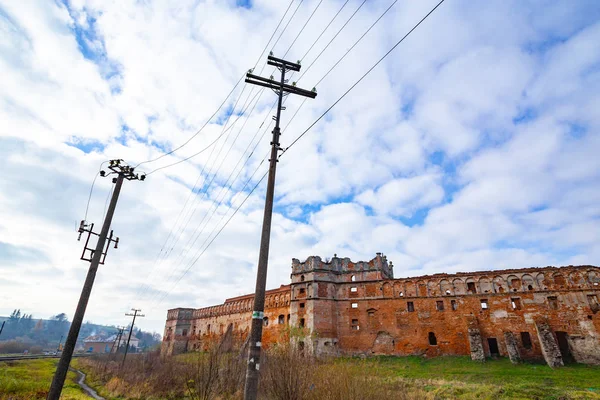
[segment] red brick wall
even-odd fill
[[[287,340],[288,315],[293,326],[300,326],[302,319],[309,336],[306,340],[313,352],[327,354],[459,355],[467,355],[471,353],[467,328],[470,320],[481,335],[485,355],[490,355],[489,339],[495,339],[501,356],[507,355],[504,332],[510,332],[514,335],[521,358],[534,359],[543,357],[534,321],[545,319],[553,332],[567,332],[571,352],[577,361],[600,364],[600,314],[589,295],[600,299],[600,268],[590,266],[537,268],[451,274],[441,274],[403,279],[392,279],[392,268],[383,255],[379,255],[369,262],[352,263],[349,259],[335,258],[325,263],[318,257],[311,257],[303,263],[294,259],[292,267],[292,284],[267,292],[265,315],[270,322],[263,329],[263,342],[266,346],[278,340]],[[189,341],[193,348],[202,349],[212,340],[218,340],[231,323],[235,338],[243,342],[249,332],[253,295],[229,299],[223,305],[194,310],[189,320],[178,318],[174,310],[170,310],[165,330],[182,332],[182,327],[189,326],[187,337],[171,336],[169,340]],[[532,348],[525,348],[520,332],[528,332]],[[430,344],[430,332],[435,336],[435,344]],[[278,324],[280,314],[284,316],[284,324]],[[408,302],[412,302],[414,311],[408,311]],[[487,308],[482,309],[482,300],[487,300]],[[516,310],[512,304],[512,298],[516,299]]]

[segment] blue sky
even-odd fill
[[[599,264],[600,254],[600,113],[600,10],[593,1],[484,1],[448,0],[280,160],[278,172],[268,287],[289,282],[291,258],[345,256],[366,261],[382,251],[394,262],[397,277],[433,273],[572,264]],[[91,182],[102,160],[120,157],[133,164],[156,157],[186,141],[205,124],[244,72],[253,67],[289,3],[262,1],[121,2],[117,4],[96,0],[18,2],[0,0],[0,80],[0,169],[0,316],[17,308],[44,318],[60,312],[72,315],[88,264],[78,260],[82,243],[76,241],[76,228],[84,213]],[[211,246],[205,248],[266,170],[274,95],[240,84],[210,123],[180,151],[139,167],[148,172],[196,153],[219,137],[226,122],[229,128],[213,146],[190,161],[151,174],[145,182],[126,182],[113,226],[122,240],[100,271],[86,318],[98,322],[123,324],[123,313],[134,306],[145,310],[144,328],[161,331],[166,309],[178,306],[204,307],[253,290],[264,199],[263,181]],[[285,148],[424,15],[437,3],[433,1],[399,2],[321,83],[315,100],[287,99],[282,126],[301,108],[280,139]],[[303,56],[344,2],[324,0],[292,47],[294,39],[319,2],[305,0],[275,46],[266,49],[295,60]],[[367,2],[299,82],[300,87],[312,88],[391,2]],[[351,0],[301,63],[308,67],[361,2]],[[97,178],[87,219],[99,225],[110,189],[110,180]],[[265,64],[262,56],[255,73]]]

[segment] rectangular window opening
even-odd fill
[[[553,310],[557,310],[558,308],[558,301],[557,296],[549,296],[547,297],[549,309]]]
[[[300,308],[303,308],[301,309],[305,308],[305,303],[301,302],[302,303],[299,303]]]
[[[519,298],[511,298],[511,305],[514,310],[521,310],[522,308],[521,299]]]
[[[408,301],[410,302],[407,302],[407,311],[410,312],[414,312],[414,303],[412,301]]]
[[[444,305],[443,301],[436,301],[436,310],[439,311],[444,311]]]
[[[488,309],[488,300],[486,299],[481,299],[481,309],[486,310]]]
[[[357,291],[357,287],[351,287],[350,290],[351,293],[356,293]]]
[[[358,319],[352,319],[351,322],[351,329],[354,330],[359,330],[359,324]]]
[[[358,303],[351,303],[351,308],[356,309],[358,308]]]
[[[451,307],[453,311],[456,311],[457,309],[457,304],[456,300],[451,300]]]
[[[305,319],[303,318],[301,318],[299,322],[299,326],[302,327],[306,326],[305,325]]]

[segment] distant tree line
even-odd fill
[[[19,349],[26,345],[40,347],[46,349],[54,349],[58,348],[59,343],[63,343],[68,333],[70,323],[66,314],[62,313],[52,316],[49,320],[40,319],[36,319],[30,314],[22,313],[20,309],[15,309],[7,319],[3,330],[0,336],[0,344],[7,345],[6,341],[16,342],[22,344]],[[96,335],[105,338],[116,334],[118,330],[113,326],[100,325],[89,322],[85,322],[80,329],[79,340],[81,342],[89,336]],[[159,334],[142,331],[134,327],[133,336],[139,339],[141,349],[151,348],[160,343],[161,337]]]

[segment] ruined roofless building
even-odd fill
[[[393,279],[393,267],[380,252],[369,262],[353,262],[349,259],[334,257],[328,263],[313,255],[303,262],[293,258],[291,284],[267,291],[263,333],[264,346],[284,338],[289,326],[296,327],[306,334],[295,339],[299,347],[316,355],[346,355],[373,354],[438,356],[443,355],[470,355],[473,360],[483,361],[487,356],[508,356],[512,361],[544,359],[552,368],[571,361],[589,364],[600,364],[600,268],[593,266],[578,266],[514,269],[452,274],[439,274],[409,278]],[[168,311],[161,351],[163,355],[206,349],[211,340],[219,340],[228,336],[243,340],[248,337],[251,319],[253,294],[228,299],[220,305],[198,309],[178,308]]]

